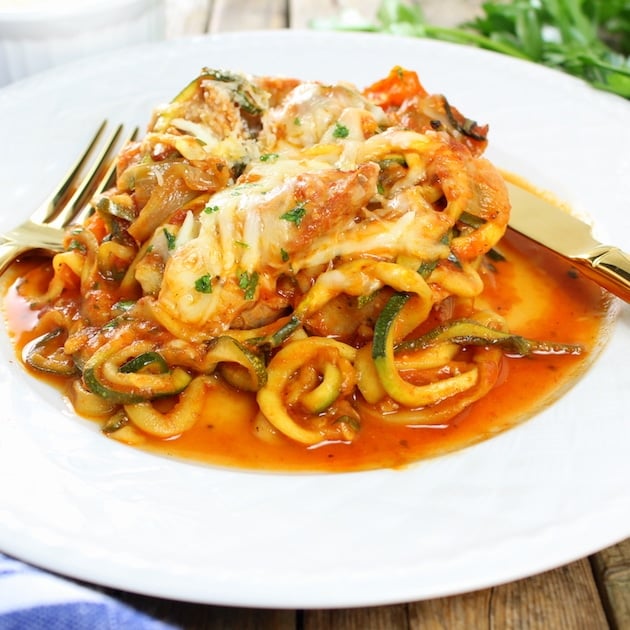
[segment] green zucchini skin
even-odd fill
[[[133,404],[161,397],[179,394],[188,386],[192,379],[191,375],[181,367],[170,368],[162,355],[151,348],[149,342],[137,341],[132,343],[129,349],[137,348],[138,353],[125,360],[119,358],[118,348],[104,346],[86,362],[82,375],[85,386],[88,390],[107,400],[120,404]],[[127,353],[123,356],[129,357],[131,353]]]

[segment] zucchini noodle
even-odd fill
[[[409,426],[446,425],[496,386],[504,356],[579,353],[580,347],[528,340],[508,330],[503,319],[476,302],[484,288],[481,270],[506,229],[511,208],[501,175],[484,157],[488,130],[465,117],[441,96],[427,94],[415,73],[399,67],[363,91],[348,83],[333,84],[276,77],[257,77],[205,68],[171,102],[156,108],[144,136],[120,151],[114,186],[92,201],[93,211],[83,224],[68,228],[63,252],[53,257],[46,286],[34,289],[25,276],[19,290],[39,316],[22,358],[30,368],[67,379],[70,400],[79,414],[100,418],[106,435],[136,444],[145,436],[170,440],[189,431],[225,400],[225,390],[257,404],[249,429],[270,444],[285,439],[309,447],[332,442],[350,445],[360,440],[364,420]]]

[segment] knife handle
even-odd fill
[[[630,256],[618,248],[612,247],[599,248],[587,257],[576,261],[582,263],[581,268],[585,275],[598,283],[607,290],[619,297],[626,302],[630,302]]]

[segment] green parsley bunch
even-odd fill
[[[343,13],[337,20],[312,24],[316,28],[333,28],[343,30],[360,30],[429,38],[476,46],[543,64],[581,78],[598,88],[630,99],[630,0],[527,0],[487,1],[482,6],[482,14],[474,20],[453,28],[438,26],[427,23],[418,5],[400,0],[383,0],[376,14],[376,23],[344,19]]]

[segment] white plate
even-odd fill
[[[326,475],[256,474],[170,461],[103,439],[95,426],[66,411],[57,393],[24,374],[15,361],[5,331],[0,336],[0,550],[43,567],[100,584],[148,594],[198,602],[261,607],[332,607],[391,603],[459,593],[530,575],[584,556],[630,535],[630,423],[630,376],[627,353],[630,346],[630,310],[623,306],[611,338],[595,365],[564,398],[528,422],[482,444],[402,470]],[[581,211],[591,210],[601,228],[630,251],[630,157],[630,106],[625,101],[592,90],[580,82],[541,67],[473,49],[420,40],[336,33],[261,32],[225,35],[137,48],[60,69],[0,90],[0,131],[4,155],[0,176],[0,231],[11,226],[43,197],[101,118],[146,123],[152,105],[170,98],[204,65],[268,74],[283,74],[327,80],[350,79],[362,87],[385,75],[396,63],[417,70],[429,91],[444,93],[467,115],[492,124],[490,157],[500,166],[516,172],[549,189]]]

